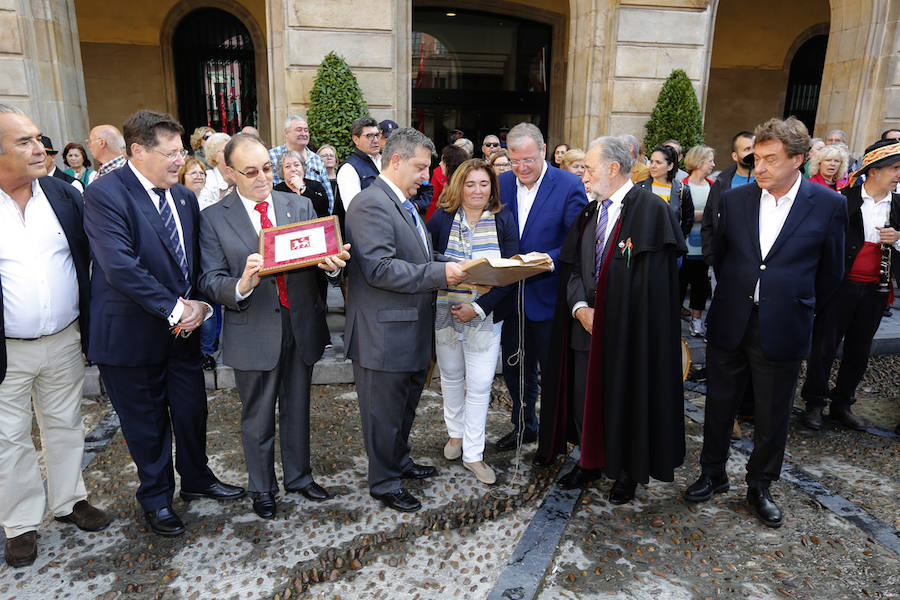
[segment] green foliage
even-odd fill
[[[354,150],[350,133],[352,123],[355,119],[369,115],[367,104],[357,80],[344,58],[331,51],[323,60],[316,75],[310,95],[311,102],[307,114],[310,129],[311,143],[318,148],[325,144],[332,144],[337,150],[339,164]]]
[[[684,155],[692,147],[704,143],[703,123],[699,104],[692,85],[685,71],[676,68],[670,75],[662,87],[646,128],[647,133],[643,141],[649,153],[652,148],[670,139],[678,140],[682,146]]]

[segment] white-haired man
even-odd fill
[[[305,163],[306,169],[306,178],[320,182],[323,186],[328,197],[329,213],[333,212],[334,200],[334,195],[325,165],[321,158],[314,152],[307,150],[310,139],[310,129],[305,116],[298,114],[292,114],[285,119],[283,132],[285,143],[269,150],[270,162],[274,165],[278,165],[282,154],[287,150],[292,150],[298,152]],[[280,184],[283,180],[275,171],[274,178],[274,185]]]

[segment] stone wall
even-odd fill
[[[78,35],[72,4],[63,0],[26,1],[22,0],[0,0],[0,102],[11,104],[24,110],[45,134],[51,137],[56,147],[62,147],[68,141],[85,139],[87,133],[86,104],[81,59],[78,49]]]

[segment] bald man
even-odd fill
[[[91,131],[86,144],[88,149],[98,164],[97,177],[102,176],[126,164],[125,151],[125,140],[120,130],[112,125],[105,124],[94,127]]]

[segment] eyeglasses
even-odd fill
[[[358,137],[363,137],[371,141],[372,140],[374,140],[381,134],[377,133],[369,133],[367,134],[363,134]]]
[[[485,142],[483,145],[487,147],[499,147],[501,143],[497,142]]]
[[[529,167],[530,167],[543,159],[539,158],[534,157],[521,160],[510,160],[509,165],[514,168],[518,167],[520,164]]]
[[[336,158],[336,155],[331,153],[324,153],[320,154],[320,157],[324,159],[325,158]]]
[[[508,162],[501,162],[497,161],[499,162],[495,162],[493,166],[499,169],[509,169],[510,167],[510,163]]]
[[[212,134],[210,133],[208,133],[202,136],[202,140],[204,141],[208,140],[211,136]]]
[[[150,150],[164,157],[168,160],[173,161],[179,158],[184,159],[189,155],[189,151],[182,149],[168,153],[164,153],[153,148],[147,148]]]
[[[261,169],[254,167],[250,167],[245,170],[247,171],[241,171],[235,168],[234,170],[244,176],[250,179],[257,178],[261,170],[265,174],[270,174],[273,170],[271,163],[266,163]]]

